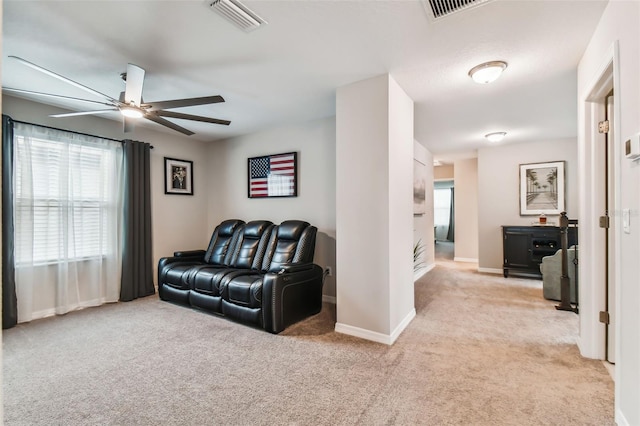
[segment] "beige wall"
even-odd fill
[[[488,272],[502,272],[502,242],[501,225],[529,225],[537,218],[533,216],[520,216],[519,187],[519,164],[558,161],[566,161],[565,169],[566,179],[566,210],[570,218],[577,218],[578,211],[577,178],[577,145],[575,139],[563,139],[559,140],[536,141],[510,145],[506,144],[478,149],[478,179],[480,183],[478,195],[479,259],[479,268]],[[557,223],[557,216],[548,219]],[[456,179],[456,191],[460,188]]]
[[[205,248],[211,236],[211,230],[207,221],[207,199],[212,194],[207,173],[209,168],[206,157],[206,143],[185,137],[175,132],[170,133],[139,126],[134,133],[128,133],[126,137],[132,139],[150,143],[155,147],[151,152],[151,185],[153,248],[154,265],[156,265],[160,257],[167,256],[178,250]],[[124,139],[121,122],[102,118],[85,116],[74,118],[52,118],[47,115],[66,111],[51,106],[40,104],[9,96],[3,96],[3,113],[17,120],[117,139]],[[164,194],[164,157],[193,161],[194,185],[194,196]],[[154,267],[154,280],[157,280],[157,267]]]
[[[581,203],[580,219],[582,223],[580,237],[589,236],[582,241],[596,241],[595,212],[590,204],[595,161],[601,161],[601,147],[585,135],[592,132],[585,128],[586,103],[585,99],[614,53],[619,59],[619,68],[614,69],[614,90],[620,106],[616,113],[619,120],[615,123],[617,135],[615,139],[617,154],[614,173],[619,177],[620,186],[616,204],[613,214],[614,228],[620,230],[621,212],[624,208],[631,211],[630,233],[620,232],[617,238],[619,246],[614,268],[619,273],[616,300],[617,307],[615,404],[616,422],[621,425],[640,425],[640,333],[640,288],[639,284],[640,268],[638,257],[640,249],[640,162],[627,160],[621,153],[622,142],[640,131],[640,18],[640,2],[613,1],[608,4],[578,67],[578,82],[579,134],[581,175],[584,182],[580,189]],[[582,335],[586,331],[593,334],[602,329],[602,325],[597,323],[598,310],[603,304],[594,297],[583,305],[581,296],[594,295],[601,284],[591,280],[590,274],[584,274],[586,291],[581,291],[580,327],[581,331],[581,350],[588,350],[592,353],[603,348],[589,349]],[[590,265],[580,262],[580,272]]]
[[[323,267],[332,267],[332,276],[326,278],[323,292],[331,301],[335,296],[336,261],[335,255],[336,245],[335,159],[336,139],[335,118],[331,118],[291,125],[243,136],[210,143],[207,148],[207,186],[210,194],[207,212],[208,228],[213,229],[220,221],[230,218],[238,218],[246,221],[255,220],[269,220],[277,224],[288,219],[305,220],[318,228],[314,262]],[[249,199],[247,195],[247,158],[280,153],[298,152],[298,196],[290,198]]]
[[[434,180],[454,179],[454,166],[452,165],[444,165],[440,166],[435,166],[434,169]]]
[[[474,262],[478,262],[478,163],[476,158],[456,160],[453,167],[454,171],[454,239],[455,243],[454,247],[455,251],[454,260],[459,261]]]

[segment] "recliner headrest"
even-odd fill
[[[281,223],[278,227],[278,239],[283,240],[291,240],[295,241],[299,240],[302,233],[310,224],[308,222],[296,220],[289,220]]]
[[[252,221],[247,223],[245,227],[244,234],[245,238],[248,237],[257,239],[261,237],[267,228],[273,224],[269,221],[258,220],[260,221]]]
[[[244,223],[242,220],[233,219],[231,220],[226,220],[221,223],[218,227],[218,236],[232,236],[234,232],[238,226]]]

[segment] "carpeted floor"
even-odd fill
[[[614,424],[613,382],[601,362],[581,358],[575,343],[578,324],[575,314],[555,311],[553,302],[543,300],[540,281],[479,274],[468,266],[444,261],[415,284],[417,316],[392,347],[334,333],[335,307],[327,304],[322,313],[275,335],[151,297],[127,303],[114,304],[26,324],[4,331],[4,418],[6,425],[207,425],[211,424],[318,425],[443,425],[603,425]]]

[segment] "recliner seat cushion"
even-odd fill
[[[224,300],[237,305],[252,308],[260,308],[262,305],[262,282],[264,275],[262,274],[253,274],[249,275],[243,275],[237,276],[221,287],[221,295]]]

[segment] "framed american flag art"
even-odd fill
[[[254,198],[281,197],[297,197],[297,152],[295,152],[248,158],[248,198]]]

